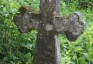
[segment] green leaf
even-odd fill
[[[74,50],[76,51],[74,52],[78,52],[83,51],[83,47],[82,49],[79,45],[77,48],[76,46]]]
[[[8,61],[10,59],[7,57],[5,57],[1,60],[4,61]]]

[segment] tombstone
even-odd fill
[[[24,7],[19,8],[19,11],[20,13],[15,14],[14,19],[13,17],[14,21],[14,22],[17,26],[18,30],[22,33],[26,33],[32,30],[37,30],[38,32],[36,43],[35,49],[35,53],[32,64],[60,64],[60,44],[59,35],[61,34],[65,34],[68,40],[71,41],[76,41],[81,34],[85,31],[86,27],[86,23],[84,19],[82,18],[82,14],[79,12],[75,12],[66,17],[62,16],[60,16],[60,0],[40,0],[40,12],[37,14],[30,12],[27,11],[29,10]]]

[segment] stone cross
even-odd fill
[[[82,14],[79,12],[75,12],[69,15],[70,16],[63,17],[65,16],[60,16],[60,0],[40,0],[40,12],[37,14],[33,13],[30,11],[28,10],[31,8],[20,7],[19,10],[20,13],[17,13],[14,17],[14,22],[17,26],[18,30],[23,33],[26,33],[32,30],[37,30],[38,32],[36,43],[35,54],[33,59],[33,63],[31,64],[60,64],[60,44],[59,35],[61,34],[65,34],[67,38],[69,41],[73,41],[77,40],[78,37],[85,31],[86,27],[86,23],[84,19],[82,18]]]

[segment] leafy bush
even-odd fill
[[[66,38],[65,36],[61,35],[60,40],[61,38],[61,55],[62,59],[61,57],[61,63],[64,64],[93,64],[93,56],[92,58],[93,53],[92,48],[93,50],[93,31],[92,33],[93,29],[93,24],[92,26],[93,22],[92,23],[93,17],[92,19],[93,15],[92,12],[89,8],[85,10],[81,9],[78,11],[81,11],[82,12],[84,17],[87,22],[88,26],[87,24],[86,32],[75,42],[69,42]],[[67,7],[65,2],[63,2],[62,5],[64,7],[61,7],[62,13],[64,16],[66,14],[67,15],[72,12],[75,11],[77,11],[77,9],[74,7],[69,8]],[[73,3],[72,6],[75,6]]]
[[[16,27],[13,22],[13,20],[12,20],[14,15],[18,10],[19,7],[23,5],[29,5],[30,3],[29,4],[27,0],[25,3],[25,0],[24,1],[18,0],[20,1],[5,0],[0,0],[1,1],[0,4],[0,64],[16,64],[14,63],[19,64],[28,64],[32,62],[33,54],[34,54],[34,50],[35,42],[37,34],[37,31],[32,31],[31,33],[23,34],[22,34],[18,32]],[[31,1],[31,3],[36,9],[37,11],[38,9],[38,5],[39,3],[35,1]],[[33,4],[37,4],[36,6]]]

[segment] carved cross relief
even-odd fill
[[[85,31],[86,27],[86,23],[82,16],[83,15],[79,12],[75,12],[69,15],[70,16],[63,17],[65,16],[60,16],[60,0],[40,0],[40,12],[37,14],[33,13],[30,11],[28,10],[31,8],[20,7],[19,10],[20,13],[16,14],[14,17],[14,22],[17,26],[18,30],[23,33],[26,33],[33,30],[37,30],[38,32],[38,34],[36,44],[35,54],[33,60],[33,64],[60,64],[60,44],[59,35],[64,33],[69,41],[73,41],[77,40],[78,37]]]

